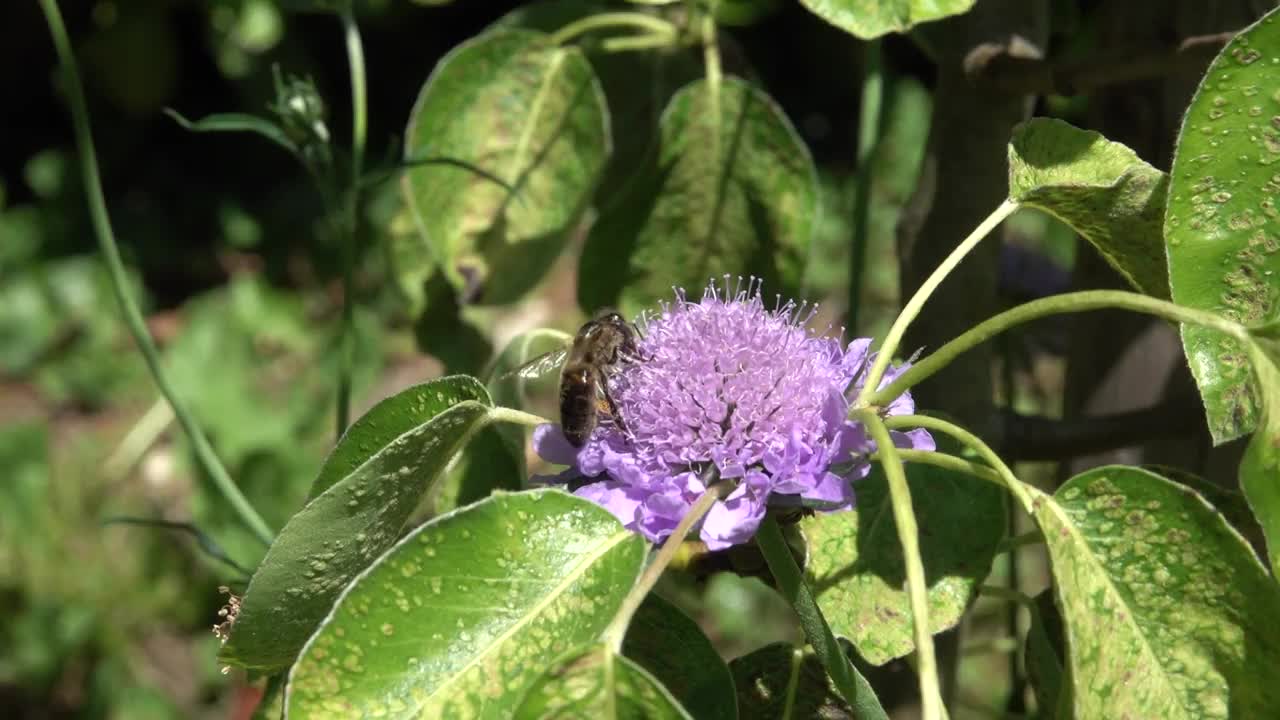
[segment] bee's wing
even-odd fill
[[[558,370],[562,366],[570,351],[570,347],[565,347],[545,353],[530,360],[515,369],[501,375],[496,379],[501,380],[516,377],[523,379],[532,379],[540,377],[554,370]]]

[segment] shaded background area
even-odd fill
[[[221,675],[214,661],[218,585],[237,580],[237,571],[203,553],[188,535],[103,522],[122,515],[194,523],[240,565],[252,567],[261,553],[198,471],[121,323],[95,251],[48,33],[35,3],[7,3],[0,16],[0,360],[0,705],[9,717],[241,717],[254,696],[241,677]],[[331,109],[328,125],[341,144],[349,135],[347,68],[338,21],[298,0],[100,0],[62,3],[85,77],[110,208],[136,287],[175,384],[190,401],[230,470],[274,528],[296,510],[331,441],[342,253],[324,226],[322,201],[292,157],[254,136],[188,134],[161,112],[169,106],[192,118],[220,110],[263,114],[274,97],[271,67],[312,78]],[[1242,28],[1273,2],[981,0],[974,12],[882,43],[888,77],[884,135],[871,159],[871,232],[856,329],[860,335],[882,335],[899,301],[1005,194],[1005,147],[1012,125],[1033,113],[1059,116],[1130,146],[1152,165],[1167,169],[1181,112],[1210,56],[1168,61],[1142,77],[1098,84],[1085,93],[1043,95],[976,72],[966,62],[983,42],[1063,62],[1111,56],[1113,68],[1176,48],[1183,39]],[[1210,453],[1197,396],[1171,328],[1131,315],[1099,313],[1027,326],[963,360],[920,390],[921,405],[956,415],[1016,456],[1047,461],[1019,469],[1047,486],[1070,470],[1114,459],[1174,465],[1212,477],[1234,471],[1233,448]],[[753,78],[777,100],[809,146],[821,173],[824,206],[808,276],[810,298],[825,301],[820,324],[842,325],[847,303],[863,46],[790,1],[774,5],[759,23],[726,28],[725,67]],[[387,250],[403,206],[393,182],[366,196],[357,273],[357,410],[406,385],[449,371],[476,372],[516,333],[539,324],[572,330],[581,320],[574,283],[578,239],[535,293],[508,308],[460,310],[448,291],[428,283],[426,310],[419,315],[396,289]],[[943,288],[907,341],[929,350],[1004,306],[1072,288],[1119,287],[1121,280],[1064,226],[1028,211],[1007,224],[1004,243],[988,243]],[[439,57],[520,2],[460,2],[432,8],[402,0],[372,0],[359,6],[370,77],[369,161],[392,158],[417,92]],[[728,657],[797,634],[784,605],[758,584],[720,575],[711,581],[670,587]],[[952,634],[961,706],[977,717],[1022,706],[1007,651],[965,651]],[[1026,424],[1007,409],[1052,420],[1151,408],[1156,411],[1125,418],[1128,448],[1115,449],[1114,431],[1033,452]],[[967,644],[979,646],[1004,632],[1004,608],[980,605],[966,629]],[[1020,584],[1031,594],[1047,583],[1038,553],[1027,552]],[[911,696],[915,680],[904,663],[891,663],[880,678]]]

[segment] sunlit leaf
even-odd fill
[[[1124,145],[1109,141],[1096,132],[1081,130],[1057,119],[1037,118],[1016,127],[1009,146],[1009,197],[1021,204],[1037,207],[1062,220],[1091,242],[1104,258],[1139,291],[1160,298],[1169,298],[1167,264],[1162,226],[1169,177],[1146,163]]]
[[[1276,68],[1271,56],[1280,44],[1280,24],[1274,11],[1228,43],[1206,73],[1187,112],[1175,151],[1164,230],[1168,245],[1170,282],[1174,302],[1214,312],[1249,326],[1273,315],[1280,307],[1280,207],[1280,109],[1274,96]],[[1251,433],[1258,424],[1261,406],[1245,348],[1214,330],[1187,325],[1182,328],[1183,345],[1202,397],[1215,444]]]
[[[595,642],[638,577],[646,545],[600,506],[553,489],[493,497],[432,521],[415,530],[349,586],[291,671],[287,704],[290,717],[325,718],[369,717],[384,713],[394,717],[449,718],[510,718],[527,691],[559,657]]]
[[[272,121],[262,117],[243,113],[219,113],[208,115],[197,120],[188,119],[174,110],[166,108],[163,112],[185,129],[194,132],[240,132],[256,134],[274,143],[291,152],[296,152],[297,148],[281,127]]]
[[[821,664],[812,653],[804,653],[787,643],[775,643],[733,660],[729,665],[737,688],[739,716],[742,720],[774,720],[785,717],[800,718],[822,718],[826,720],[856,720],[851,709],[834,686]],[[790,717],[786,713],[786,707],[791,709]]]
[[[828,22],[860,38],[869,39],[892,33],[903,33],[915,25],[967,12],[974,4],[975,0],[801,0],[802,4],[814,13]]]
[[[396,541],[403,525],[425,493],[472,434],[485,423],[490,407],[487,394],[474,378],[449,378],[408,389],[375,407],[372,419],[355,425],[326,464],[319,483],[326,486],[280,532],[248,586],[237,622],[219,657],[222,662],[260,670],[277,670],[288,664],[322,620],[343,588]]]
[[[421,232],[449,281],[467,302],[503,303],[515,300],[537,283],[564,246],[569,231],[576,225],[604,168],[610,147],[607,112],[602,92],[590,66],[579,49],[552,45],[544,33],[525,30],[493,30],[463,43],[441,60],[423,87],[406,128],[405,157],[445,156],[480,168],[516,188],[514,193],[465,167],[436,165],[414,167],[405,173],[405,191]]]
[[[661,120],[659,147],[615,206],[605,209],[592,228],[580,262],[579,301],[585,308],[617,304],[629,315],[671,295],[672,285],[697,290],[710,278],[728,274],[763,278],[767,286],[787,295],[799,288],[817,211],[818,184],[810,154],[779,107],[766,94],[738,78],[726,77],[719,93],[720,115],[715,116],[709,84],[702,80],[686,86],[673,97]]]
[[[690,716],[658,681],[643,668],[625,656],[615,655],[608,647],[598,646],[562,662],[533,685],[514,716],[518,720],[692,720]]]
[[[451,376],[410,387],[377,403],[347,428],[323,464],[311,488],[308,499],[314,498],[348,476],[373,455],[402,435],[430,421],[436,416],[462,402],[474,401],[486,404],[490,402],[486,390],[476,379],[465,376]]]
[[[884,474],[877,464],[871,475],[855,483],[857,501],[853,511],[814,515],[799,523],[809,548],[805,576],[836,635],[849,639],[867,661],[879,665],[914,651],[915,647],[903,559]],[[1005,494],[995,486],[933,466],[907,464],[907,475],[921,532],[920,543],[928,590],[930,628],[936,634],[957,624],[981,582],[986,577],[1005,528]]]
[[[1197,494],[1142,469],[1116,466],[1092,470],[1070,479],[1053,497],[1038,496],[1034,512],[1046,539],[1065,625],[1076,717],[1146,717],[1171,719],[1267,717],[1280,704],[1280,628],[1274,620],[1280,612],[1280,590],[1242,538]]]
[[[653,675],[695,720],[733,720],[738,717],[733,679],[727,666],[710,641],[694,621],[670,603],[654,593],[650,593],[631,621],[623,645],[623,655]]]

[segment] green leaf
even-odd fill
[[[1114,466],[1095,469],[1072,478],[1051,497],[1040,495],[1035,501],[1035,516],[1045,536],[1066,629],[1076,717],[1241,718],[1271,716],[1280,704],[1280,631],[1274,619],[1280,614],[1280,590],[1238,533],[1197,494],[1144,470]]]
[[[878,464],[867,478],[856,482],[857,502],[852,511],[814,515],[799,523],[807,542],[809,558],[805,568],[806,578],[836,635],[849,639],[865,659],[877,666],[914,651],[910,605],[905,585],[905,566],[892,512],[886,479]],[[1005,495],[998,487],[930,465],[908,464],[906,469],[921,533],[920,542],[928,587],[929,615],[932,632],[937,633],[958,624],[979,583],[986,577],[1005,528]]]
[[[826,21],[862,39],[871,39],[890,33],[904,33],[915,25],[967,12],[974,4],[975,0],[801,0],[801,4]]]
[[[604,96],[588,62],[577,48],[552,45],[545,34],[526,30],[494,30],[463,43],[441,60],[422,89],[407,126],[405,157],[445,156],[477,167],[517,188],[514,194],[468,169],[447,165],[420,166],[406,172],[404,189],[420,230],[451,284],[470,302],[504,303],[518,299],[542,278],[584,211],[611,149]]]
[[[249,114],[239,113],[218,113],[209,115],[194,121],[187,118],[172,109],[166,108],[163,112],[185,129],[194,132],[243,132],[256,134],[291,152],[297,152],[297,148],[279,125],[265,118]]]
[[[251,580],[230,638],[220,653],[221,662],[269,672],[287,666],[320,623],[345,585],[395,542],[403,525],[449,461],[486,422],[491,404],[479,381],[468,378],[448,378],[408,389],[376,406],[373,419],[353,426],[327,463],[318,484],[325,485],[331,477],[338,477],[286,523]]]
[[[1267,553],[1273,573],[1280,578],[1280,369],[1259,349],[1252,353],[1256,380],[1263,403],[1261,420],[1245,451],[1239,467],[1240,483],[1249,504],[1262,529],[1266,542]]]
[[[522,431],[520,427],[494,425],[480,430],[452,464],[448,473],[433,488],[429,508],[432,515],[442,514],[483,499],[497,490],[514,491],[521,490],[526,474],[522,442],[518,449],[506,438],[506,430]]]
[[[1174,156],[1164,230],[1168,246],[1171,292],[1176,303],[1217,313],[1248,326],[1280,311],[1280,211],[1276,205],[1280,189],[1280,107],[1275,96],[1275,67],[1270,56],[1280,44],[1280,24],[1274,11],[1228,43],[1208,70],[1186,114]],[[1181,329],[1184,348],[1203,400],[1215,444],[1251,433],[1259,423],[1260,405],[1245,349],[1237,342],[1209,329],[1187,325]]]
[[[1039,208],[1062,220],[1086,238],[1114,268],[1140,292],[1163,299],[1169,298],[1167,265],[1162,226],[1169,177],[1137,157],[1127,146],[1107,140],[1097,132],[1081,130],[1057,119],[1037,118],[1016,127],[1009,146],[1009,198],[1022,204]]]
[[[852,709],[843,699],[826,673],[822,665],[812,653],[803,652],[787,643],[775,643],[733,660],[729,666],[736,685],[741,720],[775,720],[779,718],[821,718],[829,720],[852,720],[854,716]],[[785,711],[790,708],[790,715]]]
[[[323,464],[311,488],[308,499],[312,499],[350,475],[373,455],[402,435],[428,422],[441,413],[465,401],[473,401],[491,405],[486,389],[473,377],[452,375],[408,388],[379,402],[347,428]]]
[[[605,173],[595,194],[595,206],[607,208],[638,174],[657,147],[659,123],[662,111],[677,90],[704,75],[700,48],[669,48],[659,52],[607,52],[589,38],[582,42],[582,48],[600,81],[608,105],[613,146]],[[552,33],[571,22],[610,9],[607,3],[596,0],[547,0],[520,6],[503,16],[492,27],[518,27]],[[669,8],[658,8],[658,12],[676,22]]]
[[[711,110],[709,85],[703,80],[687,85],[673,97],[661,119],[659,146],[616,205],[603,211],[591,230],[579,264],[579,302],[586,308],[617,304],[628,316],[670,295],[673,284],[696,293],[709,279],[727,274],[762,278],[769,287],[788,296],[799,288],[817,211],[818,183],[810,154],[779,107],[764,92],[737,78],[725,77],[720,94],[720,121]]]
[[[1025,644],[1025,664],[1027,676],[1035,695],[1041,716],[1050,719],[1068,720],[1066,715],[1055,715],[1054,711],[1063,702],[1062,693],[1064,689],[1070,694],[1069,683],[1064,686],[1063,659],[1065,655],[1062,624],[1051,590],[1045,590],[1035,597]]]
[[[733,679],[728,667],[695,621],[655,593],[649,593],[631,621],[622,647],[623,655],[653,675],[687,711],[695,720],[734,720],[738,715]]]
[[[535,683],[514,715],[517,720],[691,720],[690,716],[661,684],[643,668],[629,659],[602,646],[593,648],[559,664]]]
[[[493,497],[427,523],[409,535],[348,587],[322,626],[308,642],[290,676],[287,704],[290,717],[323,718],[370,717],[383,712],[399,718],[511,717],[525,693],[557,658],[595,642],[640,574],[646,544],[601,507],[557,490],[541,490]]]

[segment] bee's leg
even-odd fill
[[[631,435],[615,402],[604,383],[598,383],[597,401],[598,409],[600,413],[608,416],[623,432],[629,436]]]

